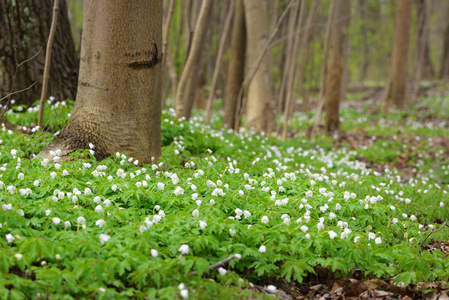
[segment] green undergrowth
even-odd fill
[[[409,121],[399,112],[393,112],[388,116],[369,117],[365,110],[344,107],[342,111],[343,131],[355,134],[358,128],[365,128],[359,135],[368,136],[355,148],[345,142],[336,147],[337,138],[318,134],[313,142],[302,134],[311,124],[309,116],[295,115],[291,125],[297,136],[284,142],[277,138],[249,132],[238,134],[219,129],[221,116],[216,116],[211,125],[203,123],[200,116],[184,123],[174,120],[172,111],[164,112],[162,118],[162,157],[152,165],[136,166],[133,159],[120,153],[98,162],[92,155],[96,147],[74,153],[71,161],[59,163],[57,151],[52,162],[29,158],[41,150],[51,137],[50,132],[25,135],[3,129],[0,133],[0,226],[0,299],[17,299],[32,298],[67,299],[175,298],[228,299],[269,296],[252,292],[247,282],[265,285],[282,280],[303,282],[314,280],[317,268],[327,270],[329,279],[349,275],[357,267],[366,275],[382,278],[394,277],[406,285],[420,281],[449,280],[449,262],[442,251],[426,249],[430,239],[445,240],[449,233],[447,227],[435,232],[449,216],[447,191],[449,163],[445,158],[445,147],[434,148],[428,137],[436,138],[443,134],[440,127],[423,126]],[[15,125],[30,126],[37,118],[36,110],[24,110],[6,115]],[[404,151],[409,154],[406,162],[416,169],[406,179],[400,168],[393,168]],[[47,120],[54,114],[64,117],[59,124],[65,124],[73,102],[48,110]],[[367,168],[367,161],[392,164],[379,171]],[[208,267],[235,254],[239,254],[219,270]],[[426,143],[411,143],[417,136]],[[55,132],[59,125],[49,125]]]

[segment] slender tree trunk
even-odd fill
[[[113,0],[85,0],[84,5],[84,12],[80,75],[77,98],[69,123],[39,156],[51,158],[48,151],[61,149],[63,156],[80,148],[89,149],[89,143],[95,144],[95,157],[101,159],[118,152],[127,153],[141,163],[152,163],[152,157],[157,158],[161,152],[160,126],[161,120],[161,105],[160,94],[161,90],[162,32],[162,0],[135,0],[131,1]]]
[[[327,69],[327,63],[329,47],[329,42],[331,29],[331,25],[333,21],[333,17],[335,12],[336,2],[338,0],[332,0],[328,18],[327,22],[325,35],[324,40],[322,61],[321,70],[321,79],[319,92],[318,105],[316,119],[310,134],[311,138],[313,138],[314,132],[316,128],[321,122],[321,117],[324,104],[324,98]]]
[[[235,129],[235,119],[237,108],[239,90],[242,85],[244,78],[246,43],[246,34],[245,15],[243,3],[243,0],[235,0],[235,13],[232,27],[231,46],[231,52],[227,79],[225,87],[224,98],[224,126]]]
[[[361,23],[360,28],[362,36],[363,56],[363,60],[361,66],[361,70],[360,81],[363,85],[364,80],[365,81],[369,63],[370,61],[370,48],[368,42],[368,34],[366,26],[367,20],[367,16],[366,12],[368,9],[368,1],[364,0],[358,0],[358,6],[360,14],[361,19],[360,21]]]
[[[300,7],[299,0],[294,0],[294,3],[289,13],[289,17],[287,29],[287,41],[284,53],[285,53],[285,60],[282,79],[279,93],[277,101],[278,103],[277,110],[279,114],[284,111],[285,106],[286,88],[289,74],[290,76],[289,70],[291,66],[292,61],[297,53],[293,53],[293,41],[296,39],[295,28]]]
[[[219,71],[224,50],[225,46],[225,41],[226,41],[229,30],[234,9],[234,2],[231,2],[231,4],[229,7],[225,23],[220,42],[214,70],[213,78],[210,92],[207,103],[206,118],[206,122],[210,122],[212,114],[213,108],[213,101],[215,97],[215,91],[218,79]]]
[[[169,69],[173,67],[173,64],[170,57],[169,39],[169,35],[170,27],[173,15],[174,14],[175,0],[170,0],[169,6],[164,26],[163,27],[163,50],[162,73],[162,95],[161,100],[163,105],[165,104],[166,100],[169,83],[167,73],[173,72]],[[173,93],[175,93],[176,87],[176,75],[174,79],[171,75],[170,77],[172,82]]]
[[[411,13],[411,0],[399,0],[395,18],[395,30],[391,63],[391,72],[390,81],[386,89],[385,99],[387,110],[392,106],[402,109],[405,101],[406,92],[407,62],[409,43],[409,37]]]
[[[449,4],[446,4],[447,9],[446,18],[446,27],[444,35],[443,53],[442,54],[441,63],[440,76],[441,78],[445,78],[449,77]]]
[[[306,1],[302,0],[299,9],[299,17],[296,26],[296,30],[290,55],[289,67],[287,71],[286,99],[285,103],[284,116],[284,124],[282,138],[286,141],[288,130],[288,122],[292,113],[292,104],[294,97],[294,81],[296,65],[297,55],[300,37],[302,30],[303,19]]]
[[[195,29],[195,30],[192,42],[192,46],[184,69],[182,73],[176,96],[176,118],[183,118],[189,119],[190,117],[191,111],[193,104],[194,97],[189,97],[192,93],[192,89],[196,89],[197,81],[193,81],[194,77],[198,77],[198,63],[203,50],[204,43],[203,42],[206,36],[213,0],[204,0]],[[188,84],[189,78],[191,82]]]
[[[336,7],[333,24],[332,41],[332,51],[330,60],[330,64],[327,76],[326,101],[326,120],[325,127],[328,133],[336,132],[339,128],[339,107],[342,84],[342,79],[343,71],[346,66],[344,64],[344,55],[347,44],[348,29],[351,13],[350,0],[335,0]]]
[[[428,28],[429,21],[433,5],[433,0],[428,1],[428,5],[426,5],[426,0],[416,0],[416,6],[418,26],[417,30],[416,47],[417,51],[416,70],[417,81],[420,81],[420,79],[430,79],[434,77],[434,70],[430,56],[428,33],[429,29]]]
[[[0,99],[11,92],[24,89],[36,82],[30,89],[14,95],[15,103],[20,104],[31,105],[40,98],[42,87],[46,47],[49,34],[52,16],[53,0],[43,0],[39,1],[25,0],[16,1],[10,0],[1,0],[0,5],[0,52],[3,57],[0,61]],[[78,61],[72,36],[68,17],[66,0],[61,0],[59,6],[59,16],[53,44],[52,61],[49,74],[51,79],[48,88],[48,95],[53,96],[58,100],[75,99],[76,93],[78,73]],[[16,71],[17,65],[39,53],[36,57],[26,62]]]
[[[273,99],[271,75],[271,60],[270,56],[267,52],[262,59],[258,68],[248,87],[247,100],[247,118],[245,123],[245,127],[252,128],[257,131],[271,132],[274,124],[273,105]],[[254,62],[258,59],[259,55],[266,43],[269,35],[268,31],[269,27],[267,12],[259,0],[244,0],[245,19],[246,23],[247,33],[248,65],[252,66]]]
[[[299,89],[303,100],[302,105],[302,111],[305,112],[309,111],[309,99],[308,92],[305,88],[305,74],[307,65],[307,61],[310,44],[311,34],[313,32],[312,27],[312,23],[314,18],[315,12],[319,2],[317,1],[313,1],[310,10],[306,23],[306,28],[305,28],[301,43],[301,51],[299,59],[299,68],[298,73],[299,79],[294,81],[298,83]]]

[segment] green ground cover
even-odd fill
[[[314,279],[325,271],[329,279],[349,276],[357,268],[367,277],[392,278],[405,284],[449,279],[449,261],[443,251],[425,248],[431,240],[447,240],[449,229],[442,224],[448,219],[449,154],[445,142],[448,138],[444,110],[428,104],[430,119],[421,119],[418,109],[405,113],[393,111],[388,116],[371,106],[345,106],[342,110],[342,127],[345,137],[318,135],[313,142],[304,136],[312,121],[308,115],[296,114],[291,124],[296,136],[284,142],[274,137],[248,132],[237,134],[220,129],[220,115],[210,125],[202,122],[200,114],[189,122],[174,121],[172,110],[164,112],[162,118],[162,157],[154,165],[136,166],[133,159],[121,153],[102,161],[96,161],[92,155],[96,146],[72,154],[73,161],[61,162],[56,151],[53,162],[30,158],[41,150],[53,135],[48,133],[24,134],[2,128],[0,135],[0,299],[44,298],[59,299],[181,298],[225,299],[269,296],[253,293],[248,282],[262,285],[275,284],[281,280],[302,282]],[[63,105],[48,104],[46,111],[50,130],[57,131],[65,124],[73,103],[68,101]],[[37,110],[23,108],[6,114],[11,123],[28,127],[37,121]],[[218,268],[208,267],[236,254],[232,260]]]

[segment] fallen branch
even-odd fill
[[[425,242],[430,236],[430,235],[443,229],[446,225],[448,220],[445,220],[443,224],[441,225],[439,229],[434,229],[430,232],[428,234],[425,238],[420,244],[420,245],[422,248]]]
[[[209,266],[208,269],[210,270],[217,269],[222,266],[229,262],[235,258],[240,259],[241,257],[241,255],[239,254],[233,254],[227,258],[215,264]],[[193,276],[197,275],[197,271],[194,271],[187,276]]]

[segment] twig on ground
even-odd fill
[[[441,225],[439,229],[434,229],[430,232],[428,234],[425,238],[420,244],[420,245],[422,248],[425,242],[429,237],[430,235],[443,229],[446,225],[448,220],[445,220],[443,224]]]
[[[239,259],[241,258],[241,255],[239,254],[234,254],[215,264],[209,266],[208,269],[210,270],[217,269],[222,266],[234,259],[236,258]],[[197,275],[197,271],[194,271],[187,276],[193,276]]]

